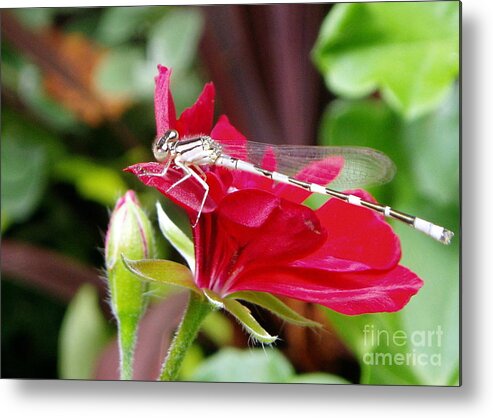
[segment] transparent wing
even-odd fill
[[[271,169],[268,165],[269,158],[265,155],[274,155],[276,164],[276,171],[291,176],[295,175],[315,162],[325,162],[316,165],[314,170],[305,171],[307,181],[323,185],[329,174],[324,170],[334,170],[334,166],[340,165],[341,159],[343,165],[339,174],[330,184],[331,188],[343,190],[387,183],[392,179],[395,173],[395,167],[392,161],[384,153],[370,148],[360,147],[307,146],[299,145],[276,145],[247,141],[247,161],[267,169]],[[222,147],[223,154],[238,158],[246,155],[244,143],[232,141],[219,141]]]

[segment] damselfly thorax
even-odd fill
[[[273,181],[301,188],[309,192],[330,196],[350,204],[363,207],[404,223],[445,244],[449,244],[454,234],[451,231],[415,216],[409,215],[382,204],[365,200],[357,196],[340,191],[369,185],[386,183],[391,180],[395,172],[395,168],[391,160],[379,151],[363,147],[332,147],[276,145],[247,141],[248,162],[234,156],[245,154],[245,142],[226,141],[220,142],[206,135],[193,136],[180,139],[178,132],[170,129],[162,136],[155,139],[153,146],[153,154],[157,161],[163,163],[163,172],[152,175],[165,176],[171,164],[182,170],[185,175],[171,186],[169,190],[189,179],[194,179],[204,188],[204,194],[195,224],[198,222],[209,192],[209,187],[205,180],[205,175],[201,167],[214,165],[250,173],[268,178]],[[331,184],[331,188],[324,186],[323,182],[327,177],[325,170],[334,170],[334,165],[330,162],[343,161],[343,168]],[[319,162],[316,173],[310,173],[306,181],[297,179],[293,176],[305,167],[314,162]],[[262,167],[262,163],[267,151],[275,155],[277,166],[275,171]]]

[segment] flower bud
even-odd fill
[[[147,284],[127,269],[122,260],[122,255],[131,260],[154,258],[154,244],[153,231],[151,223],[141,207],[134,192],[128,190],[125,195],[119,199],[111,216],[105,243],[105,260],[109,287],[111,307],[118,325],[121,367],[121,377],[127,379],[131,378],[132,361],[138,324],[146,306],[146,298]]]

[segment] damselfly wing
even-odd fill
[[[394,163],[383,153],[374,149],[363,147],[310,146],[296,145],[274,145],[252,141],[243,142],[235,141],[218,141],[222,148],[222,154],[238,158],[246,158],[248,162],[265,169],[277,171],[288,176],[296,178],[299,173],[303,172],[304,180],[323,185],[327,183],[326,179],[331,178],[336,174],[335,179],[330,182],[330,187],[339,190],[346,190],[383,184],[391,181],[395,174],[396,170]],[[273,156],[275,164],[274,168],[266,164],[269,156]],[[315,168],[309,171],[310,166]]]

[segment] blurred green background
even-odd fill
[[[325,319],[329,330],[321,336],[279,325],[265,313],[257,312],[268,328],[283,331],[283,342],[262,356],[251,350],[234,323],[220,314],[212,318],[187,359],[182,379],[387,384],[457,385],[459,381],[459,322],[460,178],[459,2],[446,2],[193,7],[45,8],[2,11],[1,204],[2,249],[2,377],[59,378],[99,376],[94,370],[115,331],[105,300],[101,251],[109,210],[128,187],[137,190],[141,201],[154,220],[154,201],[161,200],[179,225],[186,229],[184,215],[153,191],[142,187],[121,170],[132,163],[152,160],[149,148],[155,132],[153,101],[154,79],[157,63],[173,68],[172,88],[178,112],[192,104],[206,81],[213,80],[217,90],[217,112],[228,114],[233,124],[253,140],[280,143],[370,146],[391,156],[398,169],[394,182],[370,191],[381,201],[451,229],[457,234],[451,246],[444,246],[404,226],[393,224],[402,241],[403,263],[425,280],[425,286],[400,313],[347,317],[321,309],[311,315]],[[377,354],[411,353],[405,364],[371,364]],[[398,333],[409,336],[404,347],[384,338]],[[161,238],[161,256],[180,260]],[[382,331],[378,341],[368,341],[364,330]],[[441,331],[441,339],[420,340],[421,335]],[[295,305],[306,314],[314,307]],[[233,370],[240,363],[246,367]]]

